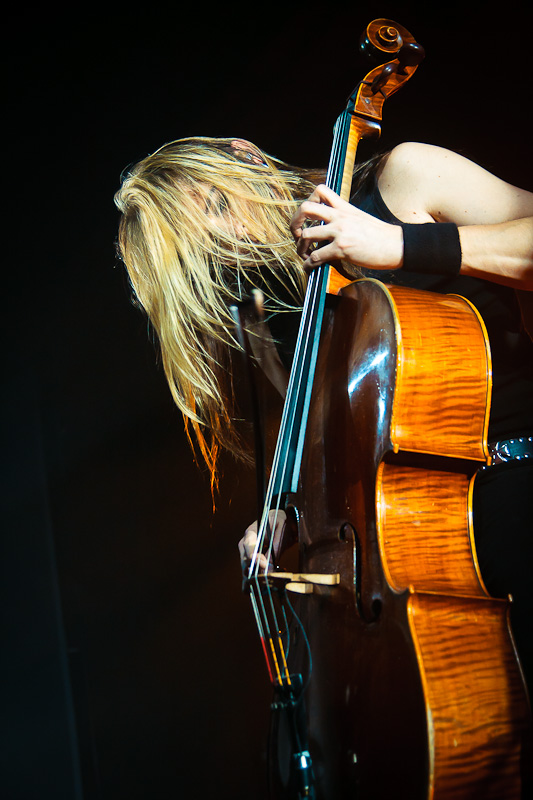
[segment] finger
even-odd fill
[[[272,523],[273,543],[273,548],[277,558],[279,556],[280,548],[287,522],[287,517],[285,511],[280,510],[275,514],[275,518]]]
[[[286,512],[280,509],[276,510],[271,510],[269,513],[269,517],[272,528],[276,530],[285,526],[287,518]]]
[[[304,270],[311,270],[316,268],[316,267],[326,263],[330,263],[337,260],[341,257],[339,250],[333,242],[313,251],[302,264]]]
[[[307,200],[304,201],[295,213],[291,222],[291,229],[301,227],[309,210],[311,204],[315,206],[327,206],[333,208],[342,208],[350,204],[345,201],[336,193],[324,184],[321,184],[316,187]]]
[[[333,238],[334,233],[333,226],[329,223],[324,222],[322,225],[316,225],[303,229],[300,239],[300,242],[307,246],[311,243],[316,242],[322,242]]]
[[[250,546],[250,544],[245,544],[243,539],[239,544],[240,559],[243,570],[247,570],[252,562],[255,546]],[[260,553],[257,557],[255,564],[258,564],[259,568],[263,570],[267,570],[268,562],[266,556]]]
[[[308,221],[327,223],[331,222],[335,212],[332,207],[316,202],[312,202],[310,199],[303,202],[292,219],[290,227],[294,237],[299,238],[304,230],[305,223]]]
[[[305,258],[309,257],[312,252],[319,247],[323,247],[326,242],[334,240],[337,233],[330,224],[323,224],[304,229],[301,236],[296,242],[296,251],[300,257]]]
[[[251,525],[242,541],[242,550],[239,548],[242,553],[241,558],[241,562],[245,565],[250,564],[254,558],[254,555],[256,551],[257,539],[256,531],[251,529]],[[264,554],[258,552],[255,564],[258,563],[261,569],[267,569],[268,561]]]
[[[255,551],[257,542],[257,536],[255,531],[248,530],[246,534],[242,541],[243,545],[243,549],[244,557],[247,561],[251,560]]]
[[[297,243],[296,248],[297,253],[300,257],[304,258],[308,258],[311,253],[316,247],[314,236],[310,236],[303,238],[301,236]]]
[[[327,223],[314,226],[304,229],[297,244],[297,253],[303,258],[308,258],[311,254],[318,246],[322,247],[324,243],[333,240],[335,232],[331,224]],[[317,263],[321,263],[319,260]]]
[[[315,187],[315,188],[309,196],[304,202],[308,202],[318,204],[326,203],[330,202],[331,192],[326,185],[322,184]]]
[[[308,199],[318,203],[326,204],[334,208],[343,206],[341,205],[346,202],[334,191],[324,184],[318,184]]]
[[[251,563],[255,553],[257,544],[257,534],[258,524],[255,520],[246,530],[243,538],[239,541],[238,546],[241,562],[244,568]],[[280,510],[271,510],[269,513],[269,523],[273,538],[273,545],[275,552],[279,548],[279,544],[285,527],[286,519],[286,515],[284,511]],[[257,554],[257,562],[260,568],[266,570],[268,566],[268,558],[262,553]]]

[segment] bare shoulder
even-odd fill
[[[411,174],[416,174],[421,172],[429,166],[444,158],[450,152],[437,146],[418,142],[404,142],[394,147],[383,162],[382,173],[387,175],[391,180]]]
[[[384,162],[378,178],[378,184],[385,203],[394,214],[404,221],[418,222],[431,221],[452,221],[459,225],[496,223],[526,216],[533,214],[533,194],[505,182],[471,160],[457,153],[434,145],[407,141],[395,147]]]

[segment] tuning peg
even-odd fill
[[[371,90],[372,94],[376,94],[386,83],[391,75],[399,71],[398,68],[398,63],[392,62],[385,65],[381,71],[373,80],[371,84]]]
[[[423,47],[417,43],[413,42],[413,43],[404,44],[399,51],[397,56],[399,63],[398,73],[405,74],[405,67],[410,67],[419,65],[426,55]]]

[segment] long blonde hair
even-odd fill
[[[213,489],[217,482],[217,459],[221,446],[244,459],[248,451],[237,432],[230,358],[232,349],[239,349],[229,307],[243,300],[255,286],[263,291],[267,313],[282,313],[301,308],[307,280],[288,225],[296,208],[326,176],[323,171],[294,168],[242,140],[195,137],[170,142],[142,160],[126,174],[114,200],[121,213],[118,245],[137,299],[146,312],[159,340],[165,374],[173,397],[184,416],[186,432],[194,451],[189,425],[193,430],[201,453],[209,469]],[[359,188],[371,179],[383,155],[378,155],[357,166],[355,174]]]
[[[114,199],[122,215],[119,230],[119,248],[137,298],[147,314],[159,340],[164,370],[173,398],[182,412],[191,445],[190,423],[215,485],[217,458],[221,446],[242,457],[246,451],[235,429],[233,394],[229,361],[230,348],[238,348],[229,306],[243,300],[254,286],[263,290],[267,311],[284,312],[300,308],[307,281],[289,229],[289,221],[298,204],[309,195],[321,176],[317,173],[290,167],[248,143],[235,144],[236,140],[198,137],[168,143],[130,169]],[[284,299],[279,299],[281,283]]]

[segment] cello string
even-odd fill
[[[306,357],[309,350],[310,335],[309,330],[313,319],[316,315],[317,300],[320,288],[320,282],[317,269],[310,276],[303,312],[303,323],[300,327],[296,350],[295,363],[295,369],[291,370],[291,375],[278,442],[286,441],[286,431],[290,409],[294,409],[293,395],[301,391],[302,377],[306,362]],[[259,574],[259,554],[263,551],[265,538],[268,528],[269,511],[272,502],[273,490],[273,483],[271,479],[264,511],[251,564],[250,576]],[[346,113],[336,122],[332,155],[328,169],[327,183],[331,186],[333,174],[338,173],[346,124]],[[279,475],[280,448],[276,448],[273,465],[272,475]],[[268,572],[268,566],[271,560],[274,540],[271,535],[268,550],[265,572]],[[288,456],[286,451],[281,471],[283,479],[287,468]],[[274,516],[277,522],[280,501],[278,497]]]
[[[287,402],[284,407],[285,412],[294,407],[292,396],[296,388],[300,390],[303,371],[309,346],[309,332],[302,340],[301,331],[309,331],[311,321],[316,315],[317,295],[320,283],[315,277],[316,271],[311,275],[303,313],[305,323],[300,328],[296,351],[296,368],[291,371],[291,379],[287,397]],[[345,113],[336,121],[334,143],[328,171],[327,183],[331,186],[333,182],[332,175],[338,174],[340,161],[342,154],[342,146],[346,140],[347,119],[351,116]],[[254,571],[257,575],[259,567],[257,562],[258,554],[263,551],[265,537],[268,530],[268,514],[264,513],[259,532],[256,549],[252,560],[255,567]],[[280,429],[279,441],[286,441],[286,430],[288,413],[284,413]],[[277,449],[274,457],[273,470],[273,475],[279,475],[279,449]],[[271,536],[268,554],[268,561],[271,561],[273,543],[273,539]],[[271,505],[272,492],[269,492],[268,503],[265,504],[265,513]],[[282,475],[285,476],[287,461],[287,456],[283,462]],[[276,518],[279,511],[279,502],[274,513]]]
[[[283,450],[283,446],[288,437],[287,430],[290,422],[289,418],[293,411],[294,402],[293,398],[301,384],[301,377],[305,364],[302,363],[310,338],[305,339],[303,332],[306,326],[300,325],[295,352],[295,364],[290,374],[286,400],[284,405],[277,445],[274,455],[270,478],[265,499],[265,505],[258,533],[256,544],[252,558],[253,570],[251,565],[249,577],[253,571],[256,575],[259,570],[258,557],[262,550],[266,533],[266,523],[271,505],[276,481],[281,472],[281,482],[285,477],[288,460],[288,455],[286,450],[282,466],[280,468],[280,455]],[[303,317],[308,326],[307,318],[311,316],[314,308],[312,301],[316,299],[316,271],[311,274],[304,303]],[[276,515],[279,511],[280,497],[275,508]]]
[[[266,519],[271,506],[275,482],[280,470],[280,455],[283,444],[287,440],[287,435],[286,431],[289,424],[289,417],[291,413],[296,378],[295,377],[299,367],[295,360],[294,368],[291,371],[289,378],[286,400],[284,404],[276,448],[274,455],[264,508],[255,549],[252,558],[252,563],[255,563],[263,547],[266,525]],[[301,351],[302,334],[303,326],[300,326],[295,351],[295,359]],[[307,318],[307,309],[309,304],[310,296],[308,287],[304,303],[303,315]],[[279,510],[279,501],[276,510],[276,515]],[[258,572],[258,566],[254,571]]]
[[[250,597],[253,611],[257,626],[259,631],[260,639],[271,683],[274,684],[274,678],[268,653],[266,642],[266,634],[259,611],[254,593],[254,589],[252,586],[250,593]]]
[[[316,306],[317,290],[317,271],[315,270],[310,277],[303,310],[303,319],[305,323],[300,326],[295,352],[295,362],[290,374],[287,396],[284,406],[278,439],[273,461],[271,474],[265,500],[265,504],[254,551],[249,575],[258,573],[259,567],[258,557],[262,550],[266,533],[266,524],[273,497],[274,488],[278,480],[281,486],[287,473],[289,452],[285,445],[290,433],[290,426],[294,426],[295,403],[293,397],[301,391],[302,377],[305,366],[305,357],[307,353],[309,344],[309,335],[304,336],[304,331],[309,326],[308,317],[312,318]],[[275,511],[277,516],[281,499],[278,494],[278,498]],[[280,468],[280,461],[282,451],[285,454]]]
[[[289,385],[278,437],[278,444],[286,439],[287,418],[290,410],[294,405],[292,398],[296,388],[300,391],[302,375],[309,346],[309,330],[311,322],[315,315],[316,309],[318,286],[317,269],[310,275],[302,316],[305,323],[300,326],[295,351],[295,369],[291,370]],[[345,109],[335,122],[332,150],[326,178],[326,182],[329,187],[335,190],[341,175],[341,166],[348,138],[351,119],[351,114]],[[255,567],[259,554],[263,551],[265,537],[268,532],[268,510],[270,509],[273,492],[269,492],[268,501],[265,506],[258,534],[256,547],[251,562]],[[279,475],[279,448],[277,447],[274,456],[271,475]],[[287,456],[282,467],[282,475],[284,479],[287,463]],[[269,548],[269,561],[272,553],[272,536]],[[302,331],[307,331],[307,338],[302,339]],[[276,518],[279,511],[279,502],[276,508]],[[253,570],[258,573],[259,567],[257,562],[257,568]]]
[[[268,598],[267,602],[277,634],[277,644],[283,665],[283,674],[290,686],[290,676],[272,591],[267,575],[272,558],[275,530],[280,510],[281,492],[277,496],[275,509],[271,509],[275,484],[283,487],[289,460],[289,449],[286,445],[288,438],[287,429],[291,434],[294,429],[296,409],[294,397],[301,397],[303,377],[308,361],[310,347],[314,339],[318,307],[324,287],[327,264],[313,270],[309,278],[295,351],[295,363],[290,375],[287,393],[262,516],[258,531],[256,543],[250,565],[248,577],[252,584],[251,589],[252,604],[271,680],[273,682],[272,664],[281,685],[283,680],[261,587],[259,583],[259,555],[264,552],[265,538],[270,529],[270,539],[266,554],[264,592]],[[347,117],[352,116],[344,112],[336,121],[334,129],[334,140],[325,183],[335,190],[346,141]],[[285,594],[285,599],[303,634],[310,661],[309,681],[312,667],[310,646],[302,624]],[[274,510],[274,526],[270,522],[270,510]],[[267,639],[272,659],[268,657]],[[287,624],[285,610],[282,603],[283,615]]]
[[[296,347],[294,368],[291,373],[285,410],[290,410],[290,415],[283,415],[279,442],[285,442],[285,449],[294,438],[294,434],[290,435],[294,428],[294,416],[302,400],[302,385],[306,386],[303,398],[305,404],[303,414],[307,412],[307,405],[310,399],[310,383],[312,379],[309,372],[304,376],[305,368],[314,369],[314,358],[316,358],[317,336],[327,287],[326,282],[329,271],[329,265],[324,265],[311,273]],[[332,176],[340,173],[340,164],[346,147],[351,115],[344,112],[335,125],[334,140],[328,172],[328,184],[335,188]],[[286,475],[288,450],[281,450],[285,455],[282,468],[280,486],[283,486]],[[296,445],[297,449],[295,459],[300,457],[300,449],[302,445],[303,431],[299,431]],[[273,466],[275,477],[279,476],[279,452],[277,448]],[[288,419],[292,423],[287,437],[285,430]],[[292,400],[294,391],[299,401],[299,405]],[[296,474],[291,477],[291,486],[296,482]],[[298,469],[298,460],[292,466],[293,470]]]
[[[258,593],[264,619],[267,625],[267,633],[268,637],[267,639],[270,650],[269,651],[272,658],[272,663],[280,686],[283,685],[285,676],[288,678],[288,671],[285,669],[283,677],[280,668],[279,660],[276,654],[276,641],[273,636],[268,623],[268,618],[263,601],[263,596],[260,590],[261,587],[257,584]],[[271,592],[268,593],[270,599]],[[288,681],[290,684],[290,679]]]
[[[261,591],[258,575],[259,571],[259,553],[262,552],[267,522],[272,501],[274,483],[271,476],[267,493],[266,501],[250,569],[249,577],[253,579],[253,585],[259,599],[257,611],[262,618],[266,630],[275,673],[281,685],[285,682],[290,686],[291,682],[284,648],[280,633],[280,627],[274,601],[273,593],[268,580],[265,576],[264,591]],[[267,599],[267,605],[271,613],[272,623],[277,632],[276,642],[283,667],[283,679],[281,673],[279,660],[276,655],[276,648],[270,627],[264,601],[263,594]],[[318,280],[312,276],[312,291],[306,294],[306,300],[310,297],[312,302],[307,302],[307,315],[312,314],[316,300]],[[298,379],[297,385],[301,383],[301,374],[303,370],[302,358],[300,358],[299,369],[291,371],[291,379],[295,373]],[[266,577],[271,556],[271,549],[273,545],[273,537],[271,537],[268,556],[264,571]],[[279,514],[280,496],[278,495],[276,503],[275,518]],[[305,351],[309,342],[309,337],[304,338],[301,347]],[[288,456],[286,452],[282,468],[283,473],[285,473]],[[276,447],[277,458],[279,462],[279,451]],[[279,463],[275,465],[276,472],[279,468]],[[280,433],[279,443],[282,437]],[[304,329],[303,324],[300,330]],[[285,419],[284,426],[287,424]]]

